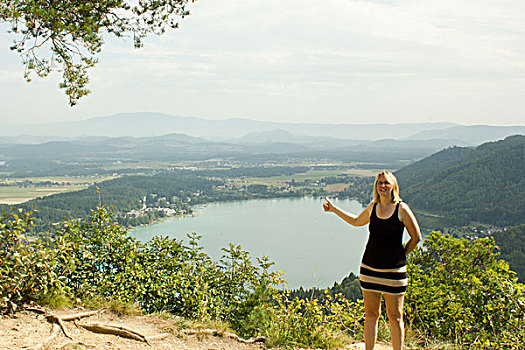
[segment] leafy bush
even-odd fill
[[[258,258],[255,265],[248,254],[238,246],[230,244],[218,262],[213,261],[198,244],[200,237],[194,233],[188,236],[190,245],[186,245],[181,241],[164,237],[156,237],[144,244],[130,237],[125,230],[118,225],[109,209],[99,206],[87,220],[70,220],[63,223],[52,238],[45,241],[26,238],[34,225],[30,212],[18,211],[4,214],[0,219],[0,255],[2,259],[0,287],[1,307],[5,308],[31,301],[50,300],[49,295],[57,293],[82,300],[93,300],[100,298],[130,305],[137,304],[146,312],[167,311],[192,319],[205,320],[219,319],[226,320],[241,320],[255,307],[269,299],[269,287],[281,282],[279,273],[269,271],[273,263],[266,257]]]
[[[406,318],[412,326],[430,337],[452,341],[474,349],[518,349],[521,344],[525,344],[525,286],[517,282],[517,278],[506,262],[498,259],[497,249],[492,238],[479,239],[472,241],[458,239],[433,231],[425,240],[423,249],[418,249],[409,257],[408,272],[409,284],[405,302],[405,310]]]
[[[269,346],[277,346],[309,348],[331,348],[343,346],[348,340],[348,335],[354,336],[362,333],[364,308],[361,300],[353,302],[339,295],[334,298],[328,294],[322,301],[315,299],[288,298],[288,293],[284,292],[280,293],[275,292],[272,297],[272,302],[262,305],[254,310],[247,318],[247,322],[261,334],[267,337]]]
[[[125,229],[121,228],[113,218],[111,210],[99,206],[86,221],[74,220],[66,222],[56,235],[71,242],[73,248],[71,254],[75,267],[67,276],[66,282],[75,295],[83,299],[100,296],[129,303],[136,303],[147,312],[168,311],[188,318],[202,320],[221,319],[236,320],[247,314],[247,310],[267,299],[269,287],[280,282],[277,273],[268,271],[273,264],[266,257],[258,259],[258,264],[253,264],[249,255],[238,246],[232,244],[223,249],[224,255],[218,262],[214,262],[199,245],[200,236],[194,233],[188,236],[189,246],[178,240],[165,237],[156,237],[145,244],[137,241],[128,235]]]
[[[28,302],[46,299],[53,295],[65,295],[69,293],[69,288],[65,283],[64,274],[69,272],[72,267],[69,255],[72,249],[71,245],[64,237],[47,240],[32,240],[28,236],[34,224],[31,213],[13,209],[10,213],[4,211],[0,219],[0,308],[14,311],[18,305]]]

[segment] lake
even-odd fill
[[[332,213],[325,213],[322,208],[322,198],[283,198],[212,203],[202,206],[197,206],[193,208],[197,215],[170,219],[151,225],[135,228],[130,231],[131,235],[142,241],[147,241],[155,235],[167,235],[173,238],[183,239],[187,243],[186,233],[195,232],[202,236],[201,243],[205,251],[215,260],[222,255],[221,248],[227,247],[228,243],[240,244],[243,250],[249,251],[252,257],[267,255],[276,263],[276,268],[284,272],[287,283],[287,288],[292,289],[301,286],[308,288],[315,286],[321,288],[332,286],[335,280],[339,282],[351,272],[357,273],[368,235],[368,226],[354,227],[345,222]],[[333,199],[333,203],[351,213],[358,214],[363,210],[363,206],[355,200],[341,200]]]

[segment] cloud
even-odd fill
[[[260,119],[317,120],[320,112],[330,121],[363,121],[369,118],[391,118],[393,114],[402,121],[415,121],[420,119],[481,122],[497,118],[499,122],[518,123],[524,104],[521,97],[525,84],[525,3],[519,0],[443,0],[438,2],[426,0],[396,0],[388,1],[334,0],[323,2],[316,0],[262,1],[225,0],[221,1],[198,1],[190,6],[191,15],[180,22],[180,28],[163,36],[147,38],[143,49],[133,50],[132,42],[108,38],[100,62],[93,71],[91,87],[94,92],[75,110],[74,115],[88,117],[132,108],[198,116],[216,119],[234,115]],[[70,117],[63,107],[49,107],[62,112],[54,114]],[[504,119],[498,109],[506,111]]]

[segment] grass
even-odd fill
[[[91,298],[87,298],[83,300],[83,306],[88,308],[97,309],[106,309],[110,311],[119,316],[127,315],[134,316],[143,315],[144,313],[142,309],[136,304],[130,302],[126,302],[112,299],[107,299],[100,296],[95,296]]]
[[[72,307],[74,303],[73,300],[64,294],[54,293],[46,293],[38,297],[38,303],[41,305],[47,306],[53,309],[63,310],[64,309],[68,309]]]

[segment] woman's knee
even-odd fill
[[[366,310],[365,308],[365,319],[368,320],[378,320],[380,315],[380,310],[379,308],[377,309],[372,309]]]
[[[393,322],[401,324],[403,321],[403,317],[402,310],[387,310],[387,315],[390,322]]]
[[[387,316],[388,316],[390,322],[402,323],[403,319],[403,296],[395,296],[389,295],[385,296]]]
[[[381,307],[381,294],[376,292],[364,291],[363,292],[364,303],[365,311],[365,320],[371,321],[377,321],[379,318]]]

